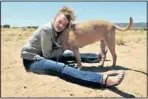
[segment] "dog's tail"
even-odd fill
[[[133,23],[133,20],[131,16],[130,18],[129,22],[130,21],[128,25],[124,28],[120,27],[116,25],[114,25],[116,29],[117,30],[121,31],[125,31],[131,28]]]

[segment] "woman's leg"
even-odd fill
[[[52,74],[57,75],[64,79],[70,80],[75,82],[76,81],[80,82],[81,83],[97,83],[97,84],[101,83],[103,75],[101,74],[97,74],[99,73],[85,71],[79,70],[76,69],[68,66],[65,66],[65,64],[57,62],[50,60],[44,59],[40,59],[42,60],[36,61],[30,65],[29,71],[32,72],[40,74]]]
[[[102,83],[103,75],[98,73],[86,71],[79,70],[71,67],[66,66],[61,72],[61,76],[63,79],[70,80],[77,83],[82,84],[97,84],[97,85],[101,83]]]
[[[65,66],[65,64],[57,62],[50,60],[45,59],[41,59],[41,60],[33,62],[30,66],[29,71],[32,72],[42,74],[51,74],[60,76],[61,78],[69,81],[77,83],[83,85],[91,85],[100,87],[100,85],[104,85],[105,84],[105,80],[107,77],[102,75],[102,74],[97,73],[93,72],[79,70],[71,67]],[[123,77],[123,73],[120,73],[116,76],[110,77],[109,76],[107,81],[106,84],[110,86],[111,86],[115,84],[116,84],[121,81]]]
[[[56,74],[54,75],[59,75],[62,69],[63,67],[64,69],[65,64],[61,63],[46,59],[40,59],[42,60],[34,61],[34,62],[30,64],[29,69],[28,71],[40,74],[54,74],[52,75]]]

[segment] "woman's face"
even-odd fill
[[[67,26],[69,22],[69,21],[64,14],[60,14],[56,16],[54,23],[54,28],[56,32],[60,32],[64,30]]]

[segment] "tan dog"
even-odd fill
[[[59,37],[60,41],[62,41],[62,45],[64,48],[64,50],[68,49],[73,51],[76,58],[77,64],[80,69],[82,67],[81,60],[80,56],[79,49],[80,48],[85,46],[96,42],[100,40],[101,40],[101,44],[100,44],[102,55],[102,61],[101,66],[103,66],[106,57],[105,48],[107,44],[109,50],[110,50],[113,59],[113,63],[112,66],[116,66],[116,62],[117,56],[115,52],[115,30],[124,31],[130,29],[133,23],[133,20],[130,16],[130,21],[127,27],[123,28],[120,27],[116,25],[106,21],[100,20],[92,20],[88,21],[78,24],[73,24],[71,29],[66,29]]]

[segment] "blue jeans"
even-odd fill
[[[31,61],[23,59],[24,65],[25,67],[28,66],[27,71],[29,72],[33,72],[39,74],[43,74],[54,75],[59,76],[59,77],[68,81],[80,84],[85,86],[86,85],[91,85],[89,86],[93,85],[98,87],[102,86],[101,81],[103,77],[103,76],[104,75],[93,72],[79,70],[75,68],[71,67],[69,67],[69,66],[59,62],[57,62],[50,60],[46,59],[42,59],[37,61]]]

